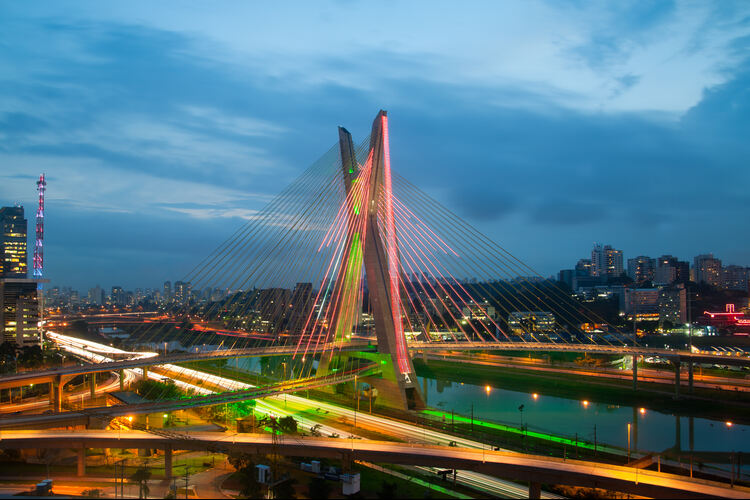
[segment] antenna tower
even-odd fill
[[[36,239],[33,260],[33,276],[36,278],[41,278],[43,274],[43,246],[44,224],[44,213],[46,182],[44,174],[41,174],[39,179],[37,182],[37,187],[39,199],[38,209],[36,215]],[[41,283],[39,283],[39,288],[41,288]]]

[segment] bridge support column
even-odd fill
[[[96,373],[91,373],[89,382],[90,386],[90,396],[92,399],[95,398],[96,394]]]
[[[58,374],[50,383],[50,402],[52,406],[53,411],[58,412],[62,411],[62,402],[63,386],[62,377]]]
[[[85,476],[86,472],[86,448],[81,448],[77,450],[77,477],[81,477]]]
[[[638,355],[633,355],[632,358],[632,373],[633,391],[637,390],[637,369]]]
[[[529,485],[529,499],[540,499],[541,497],[541,484],[537,482],[530,482]]]
[[[148,367],[146,366],[145,365],[142,369],[143,378],[144,380],[148,380]]]
[[[164,451],[165,455],[164,458],[165,462],[164,475],[167,480],[171,480],[172,476],[172,472],[173,464],[172,465],[173,457],[173,451],[171,445],[167,445]]]
[[[638,409],[634,405],[632,410],[633,416],[632,415],[633,424],[633,440],[632,453],[638,453],[638,437],[639,415]]]
[[[124,391],[124,387],[125,373],[123,369],[120,369],[119,372],[119,385],[120,391]]]
[[[680,387],[681,365],[679,360],[673,362],[675,373],[675,399],[679,399],[680,395]]]
[[[681,451],[681,421],[680,417],[676,415],[675,418],[675,443],[674,450],[678,455]]]
[[[693,364],[692,360],[688,360],[688,391],[691,395],[693,392],[693,383],[694,377],[693,368]]]

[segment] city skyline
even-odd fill
[[[747,59],[748,9],[744,3],[584,6],[531,3],[482,6],[482,16],[445,5],[451,16],[431,18],[418,28],[419,39],[407,36],[420,12],[415,6],[373,14],[367,6],[333,5],[305,16],[303,4],[268,13],[262,6],[238,6],[254,28],[208,11],[159,16],[173,10],[167,3],[147,14],[145,3],[111,11],[86,2],[48,6],[3,4],[3,66],[12,68],[0,99],[0,133],[8,139],[1,152],[0,197],[4,206],[20,200],[29,214],[35,203],[34,181],[42,171],[48,174],[46,277],[83,289],[106,282],[132,288],[156,275],[156,283],[182,276],[254,213],[334,141],[337,124],[365,122],[375,108],[391,109],[393,167],[547,277],[566,267],[593,241],[608,241],[628,255],[674,254],[685,260],[710,251],[726,262],[750,266],[749,240],[734,230],[749,197],[742,189],[749,179],[742,160],[748,157]],[[356,45],[342,44],[335,26],[346,26],[345,39],[354,37],[348,18],[374,15],[381,23]],[[270,32],[257,19],[286,17],[285,29]],[[452,21],[484,19],[476,26]],[[357,127],[353,132],[360,139],[367,130]]]

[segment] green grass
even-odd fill
[[[362,494],[369,497],[375,496],[381,489],[383,483],[387,481],[396,485],[396,494],[395,498],[425,498],[425,495],[429,493],[431,498],[455,498],[438,490],[443,488],[430,487],[430,483],[417,478],[411,481],[406,480],[372,469],[362,466],[358,466],[358,473],[360,471],[361,489]]]

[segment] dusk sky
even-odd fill
[[[697,254],[711,252],[728,264],[750,265],[750,2],[581,2],[577,1],[461,2],[13,2],[0,0],[0,205],[23,204],[33,234],[37,175],[47,173],[46,275],[54,285],[70,285],[84,292],[91,286],[158,287],[165,280],[177,280],[338,140],[336,126],[345,125],[358,140],[366,136],[379,108],[389,110],[392,168],[546,276],[575,265],[597,241],[623,250],[624,256],[672,254],[689,261]]]

